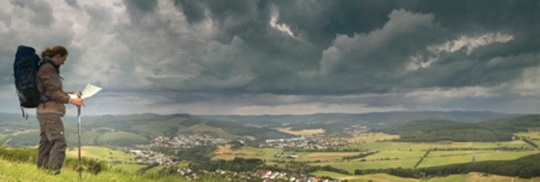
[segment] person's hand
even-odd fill
[[[83,99],[79,98],[72,98],[71,100],[71,104],[75,105],[76,106],[82,106],[83,104]]]

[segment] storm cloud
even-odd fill
[[[92,2],[72,0],[13,0],[0,2],[0,59],[0,71],[5,73],[0,81],[0,108],[7,112],[19,112],[11,73],[13,56],[18,45],[30,45],[40,51],[53,45],[65,45],[70,53],[66,64],[61,68],[66,90],[81,90],[88,82],[105,88],[100,94],[86,101],[88,114],[117,114],[150,112],[161,113],[222,114],[304,114],[330,112],[355,113],[416,110],[476,110],[515,113],[540,113],[539,100],[540,69],[539,65],[540,51],[540,2],[531,0],[515,1],[390,1],[349,0],[335,1],[313,0],[279,1],[270,0],[196,1],[174,0],[116,0],[101,2]]]

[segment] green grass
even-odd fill
[[[413,168],[416,163],[417,163],[419,159],[406,159],[402,160],[395,160],[379,161],[357,162],[357,161],[333,163],[332,162],[326,163],[315,163],[311,165],[322,166],[324,166],[329,165],[334,167],[337,168],[346,170],[353,174],[356,169],[377,169],[396,168],[400,167],[405,168]]]
[[[113,161],[134,162],[129,160],[135,158],[135,157],[136,156],[127,154],[123,151],[110,149],[109,148],[94,146],[84,146],[80,149],[83,157],[88,157],[98,159],[102,161]],[[77,157],[78,155],[78,148],[76,147],[75,148],[71,148],[65,153],[69,156],[72,156]]]
[[[276,158],[273,156],[277,153],[282,152],[282,150],[281,149],[269,148],[264,148],[244,147],[240,147],[242,148],[236,150],[232,150],[230,149],[230,145],[220,145],[222,146],[218,146],[218,148],[214,153],[212,159],[215,160],[221,159],[230,160],[234,159],[235,157],[250,158],[255,158],[269,161],[274,160],[286,160],[283,158]]]
[[[466,180],[470,178],[470,175],[464,174],[460,175],[451,175],[444,177],[429,178],[426,182],[459,182],[468,181]]]
[[[365,157],[365,159],[369,161],[370,160],[385,158],[390,158],[392,159],[397,158],[401,159],[412,158],[419,158],[423,156],[426,152],[427,151],[422,151],[418,150],[414,151],[406,151],[408,150],[402,151],[392,150],[388,150],[386,151],[382,151],[378,153]]]
[[[81,134],[81,145],[89,145],[112,146],[123,146],[135,144],[141,144],[148,143],[148,139],[143,136],[144,135],[139,135],[134,133],[122,131],[104,127],[95,128],[88,130],[84,130]],[[73,130],[73,128],[66,128],[66,138],[69,146],[78,146],[78,134],[77,130]]]
[[[475,155],[475,161],[481,161],[500,160],[513,160],[522,157],[534,154],[539,153],[540,151],[534,151],[514,152],[501,152],[503,151],[500,152],[486,153],[478,155]]]
[[[229,133],[225,130],[221,128],[217,127],[210,126],[204,123],[199,123],[201,124],[196,124],[192,126],[189,127],[189,128],[192,132],[199,133],[213,133],[217,135],[227,139],[234,138],[237,136]]]
[[[532,139],[540,139],[540,131],[532,131],[534,132],[528,131],[530,132],[523,132],[515,133],[514,135],[522,137],[526,137]]]
[[[81,152],[83,157],[93,158],[98,160],[107,162],[111,165],[113,169],[116,169],[131,173],[133,173],[147,166],[147,165],[136,164],[134,160],[129,160],[135,158],[135,156],[127,154],[123,151],[110,149],[109,148],[94,146],[83,146]],[[78,157],[78,148],[73,148],[66,151],[66,155],[74,158]],[[118,164],[114,164],[114,162],[119,162]]]
[[[35,164],[18,162],[11,162],[0,160],[0,181],[5,182],[23,182],[46,181],[79,181],[78,172],[76,171],[66,169],[62,169],[61,174],[55,176],[47,174],[44,171],[38,170]],[[126,173],[110,171],[106,171],[95,175],[89,173],[83,172],[82,177],[83,181],[88,182],[102,182],[104,181],[115,182],[134,181],[132,182],[157,181],[186,181],[183,177],[177,176],[162,176],[156,177],[141,175],[135,175]]]
[[[347,175],[333,172],[325,171],[316,171],[309,174],[315,176],[319,177],[326,176],[327,176],[335,178],[351,177],[350,176],[352,175]]]
[[[482,149],[504,147],[515,147],[520,148],[518,147],[532,148],[527,144],[520,141],[510,141],[508,142],[457,142],[445,143],[441,142],[437,143],[422,143],[400,142],[379,142],[360,144],[348,147],[349,148],[357,148],[357,149],[374,151],[381,150],[397,150],[406,151],[410,150],[414,151],[421,150],[426,150],[432,148],[478,148]]]
[[[458,151],[432,151],[430,152],[428,157],[440,157],[457,156],[472,155],[474,154],[491,153],[495,151],[478,150],[474,150],[462,151],[456,150]]]
[[[499,151],[501,152],[491,151],[490,152],[471,154],[459,156],[435,157],[431,157],[431,152],[428,157],[424,159],[418,168],[434,166],[438,166],[450,164],[465,163],[472,162],[473,156],[475,161],[480,161],[509,160],[513,160],[522,157],[534,154],[539,153],[540,151],[531,151],[513,152]]]
[[[143,168],[147,167],[147,165],[135,164],[116,164],[111,166],[113,169],[117,169],[128,172],[133,174],[139,170]]]
[[[378,141],[390,140],[399,138],[399,135],[393,135],[381,133],[361,133],[363,134],[358,134],[351,138],[350,139],[354,140],[361,143],[372,143]]]
[[[538,146],[540,146],[540,131],[536,131],[538,128],[534,129],[533,130],[535,131],[524,132],[515,133],[514,135],[521,137],[523,137],[527,138],[537,145]],[[528,146],[531,147],[532,149],[532,146]]]
[[[339,177],[339,179],[343,180],[347,180],[353,182],[370,182],[368,181],[377,182],[416,182],[420,181],[420,180],[412,178],[403,178],[391,175],[378,173],[380,174],[359,175],[355,176],[351,176]]]
[[[472,156],[451,156],[449,157],[438,157],[430,158],[432,157],[424,158],[424,159],[418,166],[418,168],[426,167],[430,167],[444,165],[450,164],[467,163],[472,161]]]
[[[344,158],[342,157],[354,156],[359,154],[362,152],[298,152],[294,153],[295,152],[288,152],[285,154],[295,154],[299,156],[298,158],[293,161],[308,161],[312,162],[318,160],[324,162],[331,162],[340,161]]]
[[[94,146],[83,146],[82,149],[92,155],[100,156],[113,156],[114,159],[119,159],[126,160],[126,161],[135,157],[134,155],[130,155],[125,153],[124,151],[109,149],[109,148]]]

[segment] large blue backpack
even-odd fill
[[[37,87],[37,72],[41,64],[41,60],[35,52],[34,48],[21,45],[17,49],[13,66],[13,75],[15,79],[15,84],[18,96],[20,103],[22,113],[24,118],[25,116],[23,108],[36,108],[38,104],[46,100],[46,96],[44,94],[40,94]]]

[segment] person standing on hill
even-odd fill
[[[66,49],[62,46],[56,46],[52,48],[47,48],[40,54],[43,62],[37,73],[37,86],[43,100],[38,106],[36,110],[37,118],[40,124],[40,136],[37,160],[37,167],[48,171],[54,175],[59,174],[65,157],[65,152],[67,148],[64,131],[64,126],[61,117],[65,116],[66,110],[64,104],[70,103],[76,106],[82,106],[83,100],[79,98],[70,98],[67,92],[63,92],[62,81],[60,74],[59,67],[65,63],[68,53]]]

